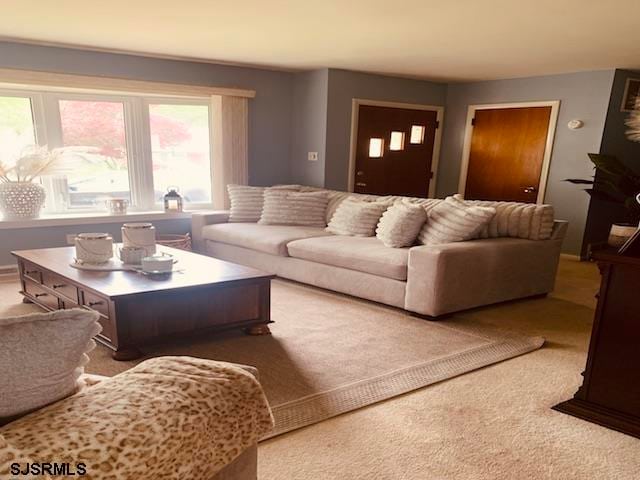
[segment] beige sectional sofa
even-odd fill
[[[568,222],[554,221],[550,239],[532,240],[521,238],[488,238],[433,246],[422,245],[405,248],[388,248],[375,237],[357,237],[333,235],[321,228],[228,222],[229,212],[219,211],[193,214],[192,231],[195,248],[202,253],[218,258],[254,267],[282,277],[404,309],[420,315],[433,318],[469,308],[520,298],[545,294],[553,290],[561,246]]]

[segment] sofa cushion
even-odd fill
[[[253,223],[224,223],[205,226],[202,230],[202,235],[204,239],[243,247],[275,255],[287,256],[287,244],[292,241],[307,238],[330,235],[323,228],[315,227],[272,225],[265,225]]]
[[[331,237],[313,238],[294,241],[288,244],[289,255],[293,257],[381,276],[399,280],[406,280],[407,276],[408,248],[393,248],[387,247],[375,237],[332,236]]]
[[[376,230],[376,237],[382,241],[385,246],[397,248],[412,246],[415,242],[421,229],[427,218],[427,212],[422,206],[408,202],[406,199],[397,202],[383,213]]]

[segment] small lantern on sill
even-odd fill
[[[167,192],[164,197],[164,206],[165,212],[183,212],[183,200],[182,196],[178,192],[178,187],[169,187]]]

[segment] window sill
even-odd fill
[[[122,215],[111,215],[107,213],[58,214],[47,215],[43,215],[36,219],[0,221],[0,230],[9,229],[32,228],[71,225],[88,225],[93,224],[116,223],[161,220],[184,219],[191,218],[192,212],[182,212],[168,213],[161,211],[155,211],[151,212],[133,212]]]

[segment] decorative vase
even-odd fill
[[[46,196],[45,191],[41,184],[29,182],[6,182],[0,184],[0,210],[5,220],[17,220],[38,218]]]
[[[621,223],[619,224],[612,224],[607,242],[609,246],[619,248],[639,229],[638,225],[636,225],[625,223]]]

